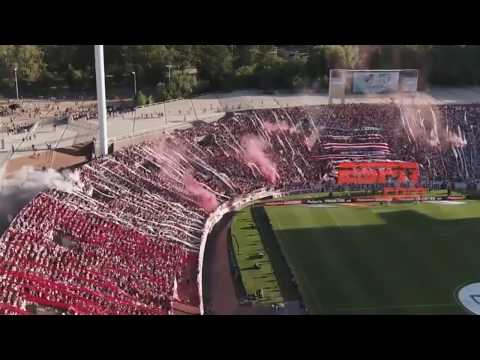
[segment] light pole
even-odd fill
[[[134,98],[136,97],[137,91],[136,76],[136,75],[135,71],[132,71],[131,74],[133,75],[134,87]]]
[[[105,79],[104,62],[104,56],[103,45],[95,45],[95,67],[96,77],[97,99],[98,117],[99,125],[100,149],[100,154],[104,156],[108,155],[108,137],[107,133],[108,129],[107,124],[106,101]]]
[[[18,102],[19,99],[19,93],[18,84],[17,71],[18,69],[16,65],[14,68],[15,79],[16,89],[16,96]]]
[[[170,88],[171,78],[171,68],[174,66],[169,64],[165,66],[168,68],[168,72],[169,86]]]

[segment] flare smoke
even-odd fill
[[[213,212],[219,205],[217,200],[214,194],[213,194],[202,186],[192,175],[187,175],[184,179],[184,184],[186,189],[189,194],[193,196],[198,205],[202,208],[208,213]]]
[[[244,135],[241,140],[241,144],[244,150],[244,156],[247,163],[252,163],[256,165],[260,170],[263,176],[269,183],[274,184],[278,181],[279,177],[276,167],[273,161],[269,158],[265,152],[266,144],[262,139],[256,136],[252,135]]]

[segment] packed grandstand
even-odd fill
[[[151,141],[125,148],[84,165],[71,176],[72,188],[68,191],[53,189],[38,195],[18,214],[0,239],[0,314],[29,314],[38,306],[69,314],[171,314],[175,302],[198,308],[201,302],[199,288],[199,252],[209,215],[219,206],[261,189],[276,189],[285,192],[318,188],[327,191],[342,188],[354,189],[373,184],[387,184],[394,187],[431,187],[433,183],[456,182],[476,186],[480,175],[479,143],[480,105],[442,105],[438,106],[383,104],[340,104],[305,107],[255,110],[228,113],[216,123],[197,122],[194,126]],[[362,163],[358,172],[354,165]]]

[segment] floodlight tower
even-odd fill
[[[100,152],[101,156],[108,155],[107,115],[106,106],[105,76],[104,65],[104,56],[103,45],[95,45],[95,64],[96,78],[97,100],[98,117],[99,125],[99,130]]]

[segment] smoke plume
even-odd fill
[[[400,114],[403,126],[410,140],[414,142],[427,144],[433,148],[439,148],[444,151],[448,150],[451,146],[463,148],[467,144],[466,136],[458,125],[456,129],[449,129],[448,121],[436,111],[435,106],[429,106],[419,109],[415,107],[407,106],[400,106]]]
[[[213,194],[202,186],[192,175],[186,175],[184,178],[184,184],[187,191],[194,199],[200,207],[204,209],[208,213],[213,212],[219,205],[217,200],[214,194]]]
[[[458,134],[454,132],[450,132],[447,128],[447,141],[451,143],[452,145],[453,146],[462,148],[468,144],[465,134],[462,131],[458,125]]]
[[[251,134],[243,136],[241,140],[241,144],[244,150],[244,157],[247,164],[252,163],[256,165],[260,170],[263,176],[269,183],[274,184],[278,181],[279,177],[276,167],[273,161],[269,158],[265,152],[266,147],[266,143],[260,138]]]
[[[7,176],[5,166],[0,169],[0,234],[4,233],[3,232],[19,211],[35,197],[39,193],[51,189],[55,189],[66,192],[71,192],[77,189],[81,189],[82,185],[78,172],[67,172],[61,173],[51,169],[44,171],[36,170],[32,167],[24,167],[11,175]]]

